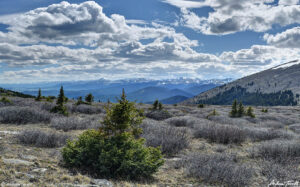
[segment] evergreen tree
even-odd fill
[[[61,86],[59,95],[58,96],[56,104],[60,106],[64,106],[63,105],[65,101],[65,97],[64,93],[63,86]]]
[[[83,104],[82,96],[78,97],[76,104],[77,105]]]
[[[52,111],[50,112],[62,114],[66,116],[68,115],[67,109],[64,105],[64,103],[66,99],[66,96],[65,98],[64,93],[63,86],[61,86],[59,95],[58,96],[56,104],[56,106],[50,110]]]
[[[90,92],[87,96],[86,94],[85,101],[90,104],[94,101],[94,97]]]
[[[236,117],[238,112],[237,105],[237,100],[235,99],[232,105],[232,109],[230,113],[231,118],[232,117]]]
[[[42,97],[41,91],[41,87],[40,89],[39,87],[38,94],[35,100],[37,101],[41,101]]]
[[[139,110],[135,107],[135,103],[129,102],[126,98],[125,92],[123,88],[122,95],[117,104],[112,104],[112,106],[106,108],[107,110],[103,123],[103,127],[100,127],[99,130],[88,130],[78,137],[78,139],[72,141],[68,141],[67,145],[62,150],[62,155],[66,166],[71,167],[81,168],[85,170],[93,171],[96,175],[109,178],[138,179],[148,177],[155,173],[161,165],[163,165],[163,161],[160,148],[146,147],[145,144],[145,139],[140,138],[142,131],[140,125],[143,119]]]
[[[251,117],[254,118],[255,118],[255,114],[253,112],[253,108],[251,106],[247,108],[247,110],[246,115]]]
[[[155,100],[153,104],[153,108],[151,109],[156,110],[157,110],[159,106],[159,101],[157,100]]]
[[[162,110],[163,108],[163,106],[161,102],[159,102],[158,107],[159,110]]]
[[[244,114],[245,113],[243,104],[242,103],[241,101],[239,104],[239,105],[237,113],[238,113],[238,117],[242,117]]]

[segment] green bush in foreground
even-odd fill
[[[103,122],[104,126],[97,130],[91,130],[85,131],[76,141],[69,141],[62,151],[62,155],[66,166],[85,170],[98,176],[110,178],[119,178],[133,180],[149,177],[158,170],[158,169],[163,163],[162,155],[159,148],[145,147],[145,139],[139,138],[142,131],[139,127],[143,118],[140,114],[139,110],[135,108],[134,103],[128,101],[123,90],[122,96],[118,103],[112,105],[111,109],[107,108],[107,114]]]

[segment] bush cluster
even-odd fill
[[[254,173],[253,169],[245,165],[238,163],[235,155],[215,154],[191,154],[186,157],[181,163],[184,167],[188,176],[193,178],[200,179],[204,182],[210,184],[216,185],[237,187],[241,186],[245,186],[249,185],[252,177]]]
[[[212,124],[208,125],[202,125],[196,128],[194,134],[195,138],[202,138],[206,139],[211,142],[226,144],[234,143],[239,144],[245,141],[246,139],[246,135],[244,131],[240,128],[234,126],[226,125],[221,125]]]
[[[19,134],[17,134],[17,138],[20,142],[21,143],[30,145],[34,145],[38,147],[45,147],[50,148],[59,147],[63,146],[70,137],[68,135],[51,131],[31,130],[27,130],[23,131]]]
[[[96,129],[100,127],[101,127],[100,121],[97,120],[92,117],[83,118],[75,117],[54,117],[56,118],[52,118],[51,121],[50,126],[55,129],[60,130],[66,131],[73,130],[92,129]]]
[[[278,141],[268,141],[254,147],[252,151],[252,155],[253,157],[257,157],[268,160],[273,160],[279,163],[288,163],[294,161],[299,161],[300,157],[300,146],[299,142],[293,141],[283,141],[276,140]]]
[[[162,153],[168,156],[171,156],[175,154],[188,147],[190,143],[190,135],[189,131],[185,128],[183,128],[175,127],[164,124],[159,124],[155,121],[152,121],[148,120],[145,124],[144,122],[142,126],[143,128],[143,132],[142,137],[143,137],[147,140],[146,143],[147,146],[157,147],[160,146],[161,148]]]
[[[96,114],[103,113],[103,111],[100,107],[96,106],[89,105],[83,104],[78,105],[74,104],[76,105],[67,105],[68,110],[73,113],[91,114]]]
[[[172,117],[172,116],[168,111],[164,110],[152,110],[148,112],[145,115],[146,117],[157,120],[164,120]]]
[[[14,124],[19,124],[38,123],[49,123],[52,115],[48,112],[29,107],[24,107],[10,106],[8,107],[4,107],[0,108],[0,121],[1,123]]]

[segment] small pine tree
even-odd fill
[[[94,101],[94,97],[90,92],[87,96],[86,94],[85,101],[90,104]]]
[[[37,101],[41,101],[42,97],[41,91],[41,87],[40,89],[39,87],[38,94],[35,100]]]
[[[63,86],[61,86],[59,95],[58,96],[56,104],[60,106],[64,106],[63,105],[65,101],[65,98]]]
[[[66,96],[65,98],[64,93],[63,86],[61,86],[59,95],[58,96],[56,104],[56,106],[50,110],[52,111],[50,112],[62,114],[66,116],[68,115],[67,109],[64,105],[64,103],[66,99]]]
[[[78,97],[76,104],[77,105],[83,104],[82,96]]]
[[[198,108],[204,108],[204,104],[200,104],[199,103]]]
[[[232,105],[232,109],[230,113],[231,118],[232,117],[236,117],[238,113],[237,102],[237,100],[235,99]]]
[[[243,104],[242,103],[241,101],[239,104],[239,105],[237,113],[238,113],[238,117],[242,117],[244,114],[245,113]]]
[[[153,104],[153,108],[151,109],[156,110],[157,110],[159,106],[159,101],[157,100],[155,100]]]
[[[160,110],[164,109],[163,108],[163,104],[160,102],[159,101],[158,108]]]
[[[247,110],[246,115],[251,117],[254,118],[255,118],[255,114],[253,112],[253,108],[251,106],[247,108]]]
[[[78,137],[78,139],[72,141],[68,141],[66,146],[62,150],[62,156],[66,166],[76,168],[92,171],[98,176],[110,178],[118,178],[131,180],[145,178],[149,177],[158,170],[158,169],[163,163],[162,155],[160,149],[161,148],[145,147],[145,139],[139,137],[141,136],[142,130],[139,126],[142,122],[143,118],[139,110],[135,107],[135,103],[129,102],[126,98],[124,89],[122,95],[117,104],[112,104],[112,107],[107,107],[106,115],[103,122],[103,126],[98,130],[88,130]]]

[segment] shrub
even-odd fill
[[[32,145],[34,145],[38,147],[46,147],[50,148],[63,146],[70,137],[71,136],[65,135],[67,134],[58,133],[51,131],[46,132],[39,130],[26,130],[24,131],[23,131],[19,134],[16,135],[18,140],[20,141],[20,143]]]
[[[193,117],[189,116],[182,116],[178,117],[173,117],[166,120],[167,123],[172,126],[179,127],[193,127],[193,126],[197,121],[198,120]]]
[[[206,118],[209,119],[209,117],[218,115],[217,111],[215,109],[210,113],[208,114]]]
[[[272,160],[273,160],[279,163],[288,163],[292,161],[299,160],[300,156],[300,146],[299,142],[293,141],[282,141],[276,140],[278,141],[271,141],[265,142],[260,145],[256,146],[252,149],[252,157],[258,157],[263,159]]]
[[[198,108],[204,108],[205,105],[203,104],[198,104]]]
[[[267,108],[265,109],[263,108],[262,107],[261,112],[266,113],[268,113],[268,109]]]
[[[75,105],[79,105],[84,104],[86,103],[82,100],[82,96],[80,96],[80,98],[79,96]]]
[[[88,105],[82,104],[78,105],[71,105],[73,106],[67,105],[69,110],[70,110],[70,112],[74,113],[91,114],[98,114],[103,112],[104,111],[100,108],[101,107]]]
[[[2,97],[0,101],[1,102],[5,104],[11,104],[12,102],[8,99],[6,97]]]
[[[155,100],[153,104],[153,108],[151,109],[156,110],[158,109],[159,101],[157,100]]]
[[[250,182],[253,175],[254,171],[253,169],[241,164],[237,163],[237,159],[235,155],[213,154],[214,155],[208,154],[202,154],[196,153],[198,154],[191,154],[185,158],[182,164],[185,168],[186,175],[197,179],[201,179],[203,182],[216,185],[235,186],[239,187],[240,186],[247,186]]]
[[[86,118],[72,117],[58,117],[56,118],[52,118],[51,121],[50,125],[51,127],[56,129],[65,131],[74,130],[88,129],[89,128],[96,129],[100,127],[101,125],[99,121],[90,117]]]
[[[296,133],[300,133],[300,124],[294,124],[289,126],[288,126],[290,130],[294,131]]]
[[[153,111],[148,111],[150,112],[146,113],[146,117],[157,120],[164,120],[172,117],[172,116],[168,111],[164,110],[151,110]]]
[[[255,113],[254,115],[252,107],[248,107],[247,110],[246,115],[252,118],[255,118]]]
[[[203,138],[208,140],[211,142],[226,144],[234,143],[238,144],[243,142],[246,140],[246,136],[245,132],[241,129],[237,127],[233,126],[225,125],[218,125],[212,124],[214,125],[204,125],[200,126],[195,130],[194,135],[197,138]]]
[[[110,178],[120,178],[133,180],[151,176],[163,163],[161,152],[159,148],[147,147],[144,146],[145,140],[139,137],[141,132],[139,125],[143,119],[133,103],[128,101],[123,90],[123,93],[118,103],[107,109],[107,114],[103,122],[104,126],[97,130],[91,130],[85,131],[76,141],[69,141],[62,151],[62,155],[66,166],[84,169],[98,176]]]
[[[146,123],[144,122],[142,126],[144,131],[142,135],[146,140],[146,145],[149,146],[156,147],[160,146],[161,148],[162,153],[168,156],[171,156],[175,154],[188,147],[190,142],[190,135],[189,131],[185,128],[181,128],[169,126],[165,124],[159,124],[158,125],[156,121],[149,120],[148,119]]]
[[[46,101],[52,103],[53,101],[53,100],[49,95],[47,98],[46,96]]]
[[[282,181],[291,181],[299,179],[298,176],[298,171],[299,173],[297,166],[296,166],[292,164],[285,165],[279,164],[273,161],[271,161],[263,160],[260,164],[261,170],[261,174],[267,178],[268,179],[267,183],[268,183],[273,180]]]
[[[2,123],[15,124],[19,124],[38,123],[49,123],[51,118],[51,114],[48,113],[48,112],[40,110],[34,108],[26,107],[22,107],[8,106],[10,107],[6,107],[0,108],[0,122]]]
[[[245,128],[244,130],[246,135],[253,141],[263,141],[275,139],[280,139],[278,138],[285,139],[291,139],[293,138],[293,134],[284,132],[279,130],[268,129],[260,128]]]
[[[85,101],[90,104],[94,101],[94,97],[90,92],[87,96],[86,94]]]
[[[54,107],[50,110],[50,112],[55,113],[61,114],[65,116],[68,116],[67,108],[66,107],[61,105],[58,105]]]

